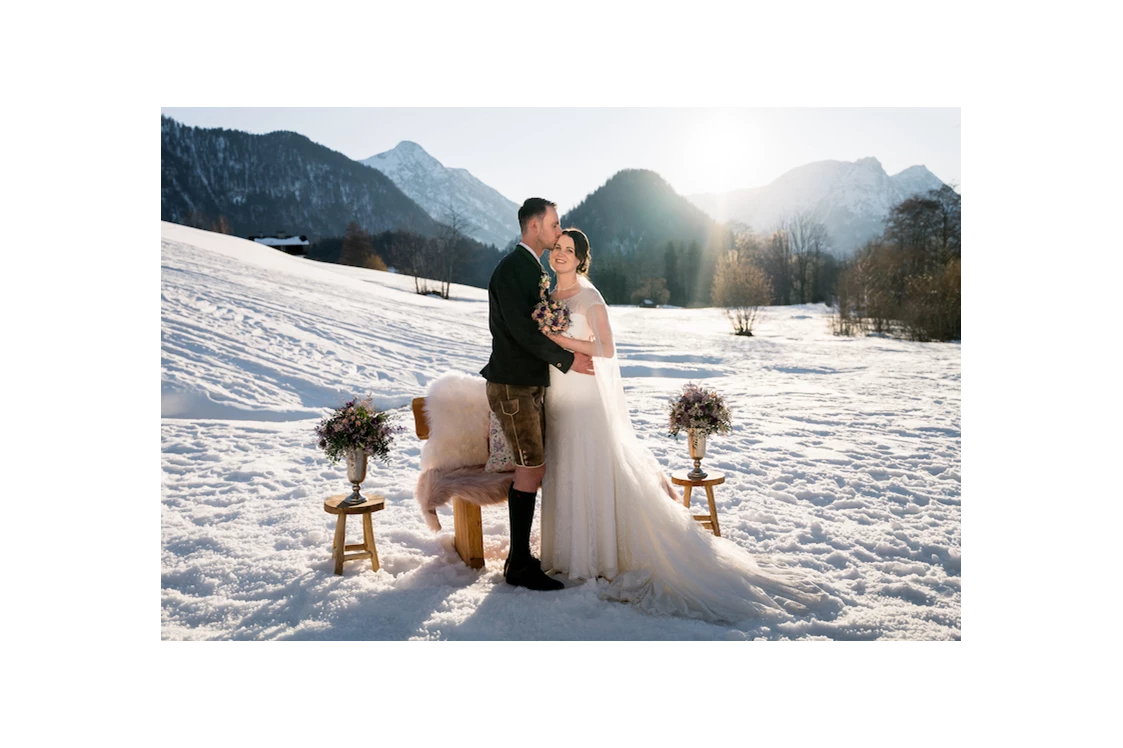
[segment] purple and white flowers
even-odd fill
[[[730,413],[721,395],[716,392],[689,382],[683,388],[682,394],[671,403],[670,412],[669,434],[677,439],[679,431],[695,429],[707,436],[716,433],[729,433],[732,427]]]
[[[540,280],[540,294],[541,300],[535,307],[531,314],[532,318],[538,325],[541,332],[548,334],[559,334],[568,329],[570,322],[570,313],[568,308],[563,302],[549,299],[548,294],[550,282],[549,277],[543,273]]]
[[[558,334],[567,330],[570,324],[570,313],[568,307],[562,302],[543,298],[536,306],[531,316],[538,324],[540,329],[543,333]]]
[[[345,455],[347,450],[360,449],[370,456],[376,456],[388,463],[389,450],[394,434],[403,431],[402,427],[393,424],[391,414],[374,410],[370,397],[361,400],[353,399],[338,408],[318,425],[315,432],[319,438],[318,445],[335,466]]]

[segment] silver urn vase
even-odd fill
[[[366,498],[360,494],[361,483],[366,479],[367,456],[366,452],[360,449],[350,449],[345,452],[347,467],[347,478],[352,484],[353,492],[340,504],[346,506],[356,506],[365,502]]]
[[[687,436],[690,456],[694,461],[694,467],[686,476],[693,480],[700,480],[705,478],[708,474],[701,469],[701,460],[704,458],[706,449],[706,434],[700,430],[696,429],[688,429]]]

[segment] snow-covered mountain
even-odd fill
[[[503,248],[519,236],[517,213],[519,206],[462,168],[447,168],[415,142],[402,141],[394,148],[366,159],[360,162],[380,171],[391,179],[399,189],[426,210],[431,217],[442,223],[448,223],[448,208],[450,203],[470,224],[464,233],[481,242]]]
[[[764,187],[741,189],[725,193],[688,195],[688,199],[718,221],[734,220],[747,224],[757,231],[769,231],[784,217],[803,210],[813,212],[824,222],[833,239],[835,252],[840,255],[847,254],[881,232],[890,208],[905,198],[944,186],[943,182],[922,165],[914,165],[890,177],[876,158],[868,157],[852,162],[830,160],[811,163],[791,170]]]
[[[342,236],[348,223],[356,221],[371,233],[406,229],[431,237],[439,229],[426,210],[407,197],[389,178],[299,134],[281,131],[261,135],[219,128],[190,127],[162,115],[161,120],[161,219],[181,224],[202,219],[206,225],[224,217],[234,235],[271,234],[280,230],[317,239]]]

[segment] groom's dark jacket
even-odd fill
[[[539,261],[523,246],[518,245],[497,264],[488,285],[489,309],[489,324],[492,337],[492,352],[488,363],[480,373],[488,381],[502,384],[536,386],[549,386],[549,365],[556,366],[561,372],[567,372],[574,362],[574,354],[557,345],[541,333],[531,314],[540,300],[540,278],[545,274]]]

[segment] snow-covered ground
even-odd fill
[[[595,581],[549,595],[507,587],[498,571],[507,546],[507,507],[484,508],[486,569],[467,569],[451,548],[451,509],[442,510],[443,533],[429,532],[413,497],[421,444],[413,435],[408,403],[443,371],[479,372],[489,352],[486,291],[455,285],[451,301],[414,295],[411,278],[296,258],[244,240],[166,223],[162,227],[162,636],[177,639],[960,639],[960,346],[832,337],[822,305],[766,309],[751,339],[735,337],[721,310],[611,308],[636,431],[668,470],[688,466],[685,441],[665,437],[667,402],[690,380],[722,391],[733,411],[734,433],[712,438],[704,465],[725,471],[728,483],[715,489],[724,537],[826,581],[847,604],[831,619],[798,619],[779,625],[720,625],[648,615],[598,598]],[[348,488],[343,468],[333,468],[315,447],[313,429],[321,416],[350,396],[372,394],[378,407],[399,412],[406,430],[396,442],[391,466],[372,460],[364,490],[386,496],[387,508],[373,516],[382,569],[375,574],[365,562],[351,562],[335,577],[329,555],[334,517],[323,512],[322,499]],[[349,542],[357,542],[360,522],[349,522]]]

